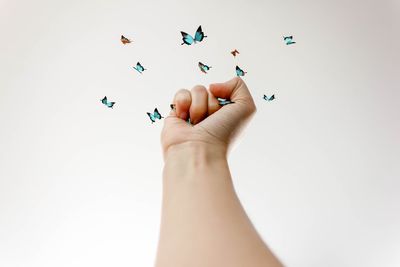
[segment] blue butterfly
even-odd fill
[[[114,108],[113,107],[115,103],[116,102],[108,102],[106,95],[101,101],[103,104],[110,108]]]
[[[202,30],[201,25],[200,25],[197,30],[194,38],[190,35],[182,31],[181,32],[183,39],[182,37],[183,42],[181,45],[185,44],[188,45],[192,45],[193,43],[200,42],[207,36],[205,36],[203,31]]]
[[[203,73],[207,74],[207,71],[209,71],[211,67],[212,66],[208,66],[200,62],[199,61],[198,65],[200,69]]]
[[[163,118],[160,113],[159,113],[157,108],[155,108],[154,111],[154,113],[152,114],[148,112],[147,113],[147,114],[152,122],[153,124],[156,120],[157,119],[161,120]]]
[[[283,37],[285,42],[286,42],[286,45],[294,44],[297,43],[291,40],[293,40],[293,36],[287,36],[285,37],[286,36]]]
[[[239,76],[243,76],[248,72],[243,71],[240,67],[236,66],[236,75]]]
[[[269,97],[264,94],[263,98],[265,99],[263,100],[270,101],[271,101],[275,99],[275,95],[274,94],[270,97]]]
[[[219,103],[219,105],[223,106],[229,104],[235,103],[235,102],[225,99],[221,98],[217,98],[217,99]]]
[[[144,68],[140,63],[141,62],[137,62],[136,66],[134,67],[133,68],[139,72],[141,75],[143,71],[146,70],[148,70]]]

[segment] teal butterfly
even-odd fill
[[[207,71],[209,71],[211,67],[211,66],[206,65],[200,62],[199,61],[198,65],[200,69],[203,73],[207,74]]]
[[[219,103],[219,105],[223,106],[229,104],[235,103],[235,102],[225,99],[221,98],[217,98],[217,99]]]
[[[146,70],[140,63],[141,62],[137,62],[136,66],[134,67],[133,68],[139,72],[141,75],[143,71]]]
[[[101,101],[103,104],[110,108],[114,108],[113,107],[115,103],[116,102],[108,102],[106,95]]]
[[[286,42],[286,45],[289,45],[297,43],[293,41],[293,36],[287,36],[285,37],[286,36],[283,37],[285,42]]]
[[[239,76],[243,76],[248,72],[243,71],[239,66],[236,66],[236,75]]]
[[[194,38],[189,34],[188,34],[185,32],[181,31],[182,38],[183,42],[181,45],[185,45],[184,44],[188,45],[192,45],[193,43],[200,42],[207,36],[205,36],[203,31],[202,30],[201,25],[200,25],[197,30],[195,34]]]
[[[265,99],[263,100],[270,101],[271,101],[275,99],[275,95],[274,94],[270,97],[269,97],[264,94],[263,98]]]
[[[154,112],[153,114],[148,112],[147,113],[147,114],[152,122],[153,124],[156,120],[157,119],[161,120],[161,119],[165,117],[162,117],[157,108],[156,109],[155,107]]]

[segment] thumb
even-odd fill
[[[246,85],[242,79],[238,77],[236,77],[224,83],[217,83],[211,84],[209,89],[212,94],[216,97],[224,98],[225,99],[229,99],[234,102],[238,102],[244,104],[254,104],[252,97]]]
[[[224,83],[219,83],[211,84],[209,88],[210,92],[216,97],[229,99],[235,103],[224,106],[200,123],[201,126],[209,131],[213,135],[217,137],[222,141],[229,144],[241,131],[251,118],[257,109],[249,90],[243,80],[238,77],[236,77]]]

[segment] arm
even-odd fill
[[[156,267],[201,266],[227,266],[231,267],[240,266],[282,266],[261,239],[252,225],[241,205],[234,190],[225,153],[222,149],[213,146],[188,142],[177,146],[171,147],[166,158],[163,176],[163,200],[161,230]]]
[[[163,172],[163,198],[160,236],[156,262],[156,267],[193,267],[197,266],[218,267],[235,267],[282,266],[261,239],[252,225],[241,205],[234,190],[227,161],[227,155],[231,145],[242,130],[251,119],[256,110],[255,104],[245,83],[239,78],[235,78],[225,83],[215,84],[210,85],[209,92],[204,86],[197,86],[190,90],[181,90],[175,95],[173,103],[176,107],[164,121],[164,126],[161,136],[161,140],[165,164]],[[217,101],[217,97],[229,99],[235,103],[221,107]],[[186,123],[189,113],[193,126]]]

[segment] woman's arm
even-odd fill
[[[156,263],[156,267],[192,267],[196,266],[219,267],[225,267],[282,266],[262,240],[251,223],[241,205],[234,190],[227,161],[226,150],[223,146],[217,146],[201,142],[188,142],[171,146],[165,154],[165,166],[163,172],[163,199],[160,237]]]
[[[215,83],[210,85],[208,90],[203,86],[195,86],[190,91],[185,89],[180,90],[176,93],[172,103],[175,107],[164,121],[164,126],[161,136],[161,141],[165,164],[163,172],[163,199],[161,228],[156,267],[235,267],[282,266],[260,238],[243,209],[234,190],[227,161],[227,154],[235,140],[256,112],[256,106],[248,88],[241,78],[236,77],[224,83]],[[221,106],[217,98],[229,99],[234,103]],[[185,121],[190,117],[192,124],[190,125]]]

